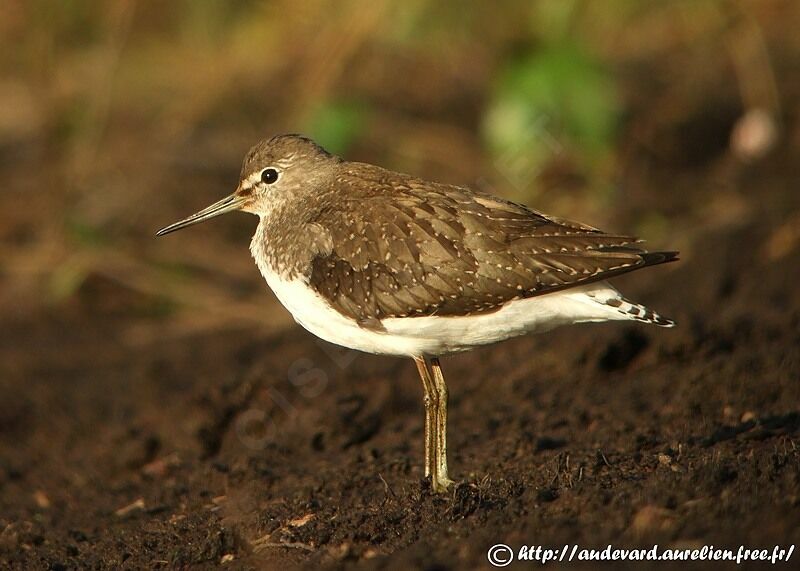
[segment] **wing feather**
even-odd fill
[[[497,310],[511,300],[545,294],[675,259],[676,252],[647,252],[634,237],[603,232],[588,225],[548,216],[510,201],[458,187],[428,183],[371,166],[373,177],[366,177],[362,168],[356,177],[340,177],[326,208],[309,221],[324,227],[331,237],[332,250],[319,253],[313,260],[308,283],[337,310],[363,324],[378,324],[384,318],[425,315],[458,316]],[[357,198],[357,209],[348,201],[335,201],[335,195]]]

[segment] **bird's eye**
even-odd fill
[[[261,173],[261,181],[266,184],[271,184],[277,181],[279,177],[278,171],[274,168],[265,168]]]

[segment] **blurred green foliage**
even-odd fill
[[[75,242],[78,247],[99,247],[108,244],[108,235],[99,228],[92,225],[74,216],[66,219],[66,234],[69,239]]]
[[[536,175],[552,157],[565,152],[580,158],[586,171],[591,171],[591,162],[608,154],[612,149],[620,115],[618,99],[612,75],[594,60],[576,43],[563,40],[555,44],[532,50],[506,64],[500,73],[484,119],[484,132],[491,151],[501,170],[518,185],[529,187]]]
[[[85,281],[90,271],[85,261],[76,257],[72,257],[62,263],[58,264],[50,270],[48,275],[46,297],[49,302],[56,303],[60,302],[73,296]]]

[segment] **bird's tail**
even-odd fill
[[[656,312],[643,305],[635,303],[621,296],[617,298],[606,300],[605,303],[617,311],[631,319],[642,322],[670,328],[675,326],[675,321],[662,316]]]
[[[670,328],[675,326],[675,321],[662,316],[656,312],[640,304],[635,303],[622,296],[614,287],[605,283],[585,293],[595,302],[603,305],[618,315],[615,319],[628,319]]]
[[[678,261],[679,251],[656,251],[654,252],[645,252],[640,255],[644,261],[644,267],[649,266]]]

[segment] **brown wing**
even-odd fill
[[[608,277],[675,258],[675,252],[649,252],[639,247],[637,238],[604,233],[592,227],[544,215],[517,204],[466,189],[444,185],[435,185],[379,169],[367,193],[343,188],[314,221],[331,233],[333,250],[313,258],[309,284],[336,309],[368,327],[379,327],[382,319],[390,317],[439,315],[458,316],[497,310],[511,300],[539,295]]]

